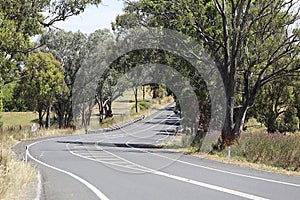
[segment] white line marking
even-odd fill
[[[136,167],[131,167],[127,165],[123,165],[116,163],[112,163],[85,157],[81,155],[76,154],[73,152],[69,150],[71,154],[72,154],[79,157],[97,162],[104,163],[117,166],[134,170],[137,170],[150,173],[157,175],[162,176],[176,180],[203,187],[221,192],[222,192],[237,196],[253,200],[269,200],[269,199],[258,196],[253,195],[238,191],[225,188],[218,186],[213,185],[202,182],[197,181],[181,177],[173,175],[163,172],[159,171],[139,165],[121,157],[114,154],[103,149],[103,151],[105,151],[110,154],[122,160],[135,166]]]
[[[102,200],[108,200],[110,199],[103,194],[103,193],[90,183],[87,181],[72,173],[55,167],[45,163],[35,158],[30,154],[29,149],[30,147],[39,143],[43,142],[44,141],[40,141],[29,145],[28,148],[28,155],[30,158],[31,159],[40,164],[57,171],[68,175],[77,180],[83,184],[91,190],[96,196]]]
[[[119,161],[119,159],[113,158],[108,158],[102,159],[103,158],[97,160],[106,161]],[[88,157],[91,158],[97,158],[95,157]]]
[[[253,200],[268,200],[265,198],[261,197],[234,190],[229,189],[222,187],[209,184],[193,180],[177,176],[173,175],[158,171],[154,171],[151,173],[158,175],[163,176],[177,180],[195,185],[202,187],[208,188],[214,190],[230,194],[241,197]]]
[[[178,162],[184,164],[185,164],[196,167],[205,169],[219,172],[233,175],[242,177],[254,179],[263,181],[275,183],[292,186],[299,187],[300,187],[300,185],[299,184],[289,183],[290,182],[279,181],[271,179],[264,178],[253,176],[242,174],[237,173],[224,170],[222,170],[210,167],[199,165],[176,159],[175,159],[162,155],[150,152],[146,150],[140,149],[135,148],[131,146],[128,147],[130,147],[137,150],[142,152],[146,152],[153,155],[171,160],[171,161]]]
[[[40,200],[42,188],[42,182],[41,178],[42,180],[41,176],[40,171],[38,171],[37,178],[37,185],[36,192],[36,196],[34,200]]]

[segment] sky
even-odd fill
[[[68,18],[66,21],[56,23],[55,26],[56,27],[63,29],[67,31],[71,31],[75,32],[79,30],[80,31],[84,33],[89,34],[93,32],[98,29],[102,29],[107,28],[111,30],[111,22],[113,22],[118,14],[121,14],[123,11],[123,1],[119,0],[102,0],[102,2],[98,7],[94,6],[91,6],[86,9],[82,14]]]

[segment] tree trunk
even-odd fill
[[[85,117],[85,112],[83,109],[81,115],[82,117],[81,118],[82,122],[81,120],[81,126],[85,128],[86,127],[86,123],[84,122],[86,122]]]
[[[235,126],[233,132],[235,136],[235,139],[239,138],[243,130],[244,126],[244,124],[248,108],[248,105],[244,105],[241,109],[240,107],[239,113],[237,115],[235,122]]]
[[[65,109],[64,104],[63,102],[59,100],[57,104],[56,109],[58,117],[58,122],[59,128],[63,128],[65,126],[64,119]]]
[[[136,88],[134,89],[135,103],[135,112],[138,113],[138,88]]]
[[[230,145],[231,143],[234,139],[233,127],[234,105],[234,87],[232,81],[229,80],[227,84],[225,84],[226,99],[225,118],[224,124],[222,129],[221,138],[221,142],[220,147],[221,149],[225,147],[226,145]]]
[[[73,116],[72,107],[71,105],[66,114],[66,124],[67,126],[71,126],[72,124]]]
[[[40,128],[43,128],[44,127],[43,120],[43,112],[40,108],[40,110],[38,110],[39,120],[39,124]]]
[[[50,105],[47,109],[46,117],[46,121],[45,128],[48,128],[46,129],[50,128],[51,118],[51,107]]]
[[[103,111],[104,113],[103,108],[103,103],[101,98],[97,98],[96,96],[96,101],[98,105],[99,117],[99,123],[101,124],[103,121]]]
[[[113,116],[112,111],[112,103],[110,98],[108,101],[107,99],[107,102],[105,106],[105,118],[109,118]]]
[[[90,102],[89,108],[86,119],[87,120],[86,123],[88,127],[90,124],[90,122],[93,110],[93,105],[95,104],[91,103]]]
[[[143,101],[145,101],[145,85],[142,86],[143,97]]]

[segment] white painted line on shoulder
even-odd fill
[[[49,168],[65,174],[68,175],[77,180],[83,184],[91,190],[96,196],[102,200],[108,200],[110,199],[106,196],[99,190],[93,185],[87,181],[76,175],[72,173],[58,168],[45,163],[35,158],[31,155],[29,151],[30,147],[39,143],[40,143],[44,141],[38,141],[40,142],[36,142],[28,146],[28,156],[34,161],[40,164]]]
[[[269,199],[265,198],[259,196],[253,195],[238,191],[214,185],[209,184],[202,182],[197,181],[181,177],[169,174],[159,171],[154,171],[150,173],[166,177],[180,181],[203,187],[214,190],[226,193],[244,198],[250,199],[253,200],[267,200]]]
[[[150,152],[146,150],[135,148],[131,146],[128,147],[135,149],[139,151],[144,152],[160,157],[176,162],[177,162],[188,165],[213,171],[218,171],[216,172],[224,173],[236,176],[248,178],[268,182],[280,184],[291,186],[300,187],[300,185],[298,184],[287,182],[270,179],[254,176],[243,174],[227,171],[205,166],[192,163],[184,161],[178,159],[174,159],[167,156],[162,155]]]
[[[37,183],[36,196],[34,200],[39,200],[41,196],[42,188],[42,182],[41,178],[42,180],[41,176],[40,171],[38,171],[37,176]]]
[[[107,151],[107,152],[108,153],[122,160],[126,163],[126,162],[136,167],[134,167],[123,164],[125,163],[105,162],[106,161],[97,160],[79,155],[69,150],[70,153],[74,155],[79,157],[97,162],[103,163],[129,169],[146,172],[147,173],[151,173],[157,175],[162,176],[173,179],[179,181],[199,186],[225,193],[229,194],[252,200],[269,200],[269,199],[238,191],[214,185],[209,184],[202,182],[197,181],[174,175],[159,171],[140,165],[132,162],[126,159]],[[103,149],[103,151],[106,151],[106,150]]]

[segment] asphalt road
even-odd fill
[[[263,171],[239,167],[213,161],[198,157],[187,155],[161,148],[156,148],[155,144],[174,140],[178,137],[171,132],[177,127],[178,118],[174,116],[171,109],[164,109],[141,121],[120,130],[109,132],[53,138],[36,142],[29,146],[29,157],[33,163],[37,165],[41,175],[41,184],[38,188],[37,199],[57,200],[62,199],[75,200],[84,199],[141,200],[168,199],[172,200],[203,199],[213,200],[218,199],[251,199],[256,200],[263,199],[300,199],[300,178],[270,173]]]

